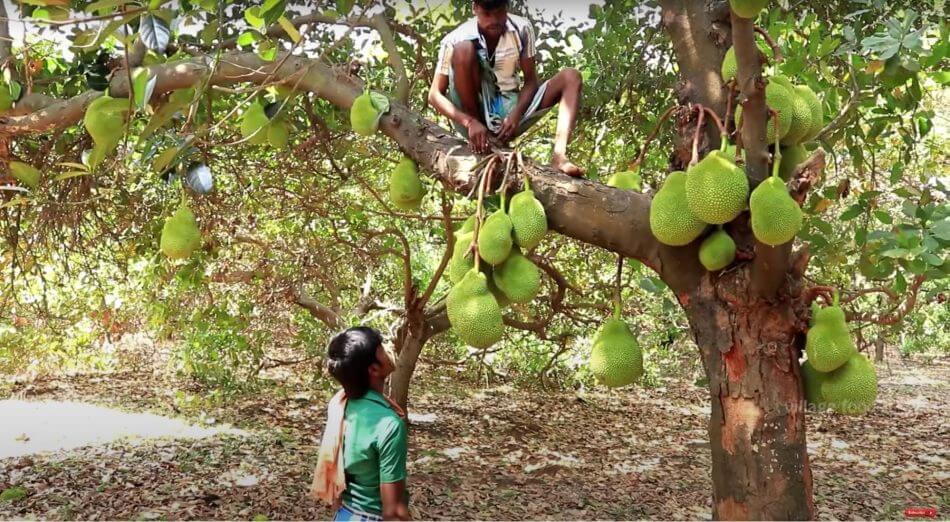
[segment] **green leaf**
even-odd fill
[[[141,66],[134,71],[132,77],[133,95],[134,103],[137,108],[142,109],[147,105],[154,91],[157,80],[157,76],[151,74],[150,69]]]
[[[950,241],[950,218],[945,218],[933,224],[930,229],[931,234],[940,239],[946,241]]]
[[[285,32],[291,39],[294,43],[297,43],[301,40],[301,36],[299,32],[289,20],[284,16],[278,18],[279,23]]]
[[[58,175],[54,177],[54,181],[60,181],[81,176],[87,175],[91,173],[86,166],[83,166],[85,170],[68,171],[64,173]]]
[[[930,252],[926,252],[919,257],[927,263],[933,266],[941,266],[944,261],[938,256]]]
[[[244,17],[250,26],[261,31],[264,27],[264,19],[261,13],[261,8],[257,6],[247,9],[244,13]]]
[[[262,60],[269,61],[273,61],[276,57],[277,52],[278,48],[269,40],[262,40],[259,45],[257,52],[258,56],[260,56]]]
[[[390,109],[390,102],[388,98],[384,95],[380,93],[374,92],[370,92],[370,96],[373,106],[379,111],[380,115],[387,113]]]
[[[898,258],[905,258],[909,252],[909,250],[902,248],[892,248],[881,253],[881,257]]]
[[[864,211],[864,207],[859,203],[857,203],[852,205],[841,214],[840,219],[843,221],[848,221],[860,215]]]
[[[353,4],[353,0],[336,0],[336,9],[341,15],[345,15],[349,14],[349,13],[352,8]]]
[[[149,49],[159,53],[164,53],[170,40],[170,30],[166,22],[159,17],[149,14],[144,14],[140,23],[139,30],[139,34],[142,41]]]
[[[259,33],[251,31],[244,31],[237,39],[237,45],[241,47],[247,47],[253,45],[253,43],[260,39]]]
[[[892,224],[893,220],[890,214],[884,211],[880,210],[875,210],[874,213],[875,217],[883,224]]]
[[[12,488],[4,489],[0,494],[0,501],[5,502],[15,502],[24,498],[29,494],[26,489],[22,487],[14,487]]]
[[[101,0],[88,4],[84,10],[86,13],[96,13],[100,15],[104,15],[114,11],[116,7],[127,4],[127,0]]]

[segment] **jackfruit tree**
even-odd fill
[[[519,337],[585,349],[594,381],[615,388],[638,382],[649,364],[651,348],[632,326],[640,319],[627,308],[635,286],[686,319],[709,385],[713,517],[723,519],[802,519],[816,516],[805,434],[806,403],[847,416],[873,412],[878,380],[858,325],[894,325],[946,286],[950,232],[944,157],[920,159],[924,143],[946,154],[946,137],[936,137],[933,92],[946,88],[947,26],[929,2],[891,3],[850,12],[841,3],[698,0],[622,1],[590,6],[591,27],[566,30],[538,14],[537,25],[580,44],[580,52],[545,43],[543,72],[573,64],[583,71],[585,99],[571,154],[587,167],[590,179],[571,179],[545,166],[546,142],[533,133],[480,157],[425,105],[425,94],[445,21],[467,17],[469,2],[406,10],[360,2],[265,2],[249,7],[228,1],[156,2],[81,2],[69,4],[75,20],[44,46],[0,47],[0,144],[4,293],[35,293],[54,264],[69,276],[83,263],[109,255],[128,270],[148,273],[155,302],[149,321],[205,310],[173,303],[167,287],[175,281],[208,306],[230,284],[253,296],[214,309],[229,318],[287,305],[307,311],[311,345],[352,322],[385,322],[396,345],[397,367],[390,386],[396,401],[408,405],[411,377],[425,345],[441,338],[470,346],[475,357]],[[630,263],[638,277],[606,285],[599,276],[614,261]],[[50,12],[37,0],[20,5],[22,17],[42,23]],[[531,13],[531,3],[512,2],[512,11]],[[68,42],[71,59],[54,47],[56,40]]]

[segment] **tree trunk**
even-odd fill
[[[750,270],[747,266],[720,277],[709,273],[696,290],[680,300],[687,312],[695,339],[700,349],[709,384],[711,404],[709,431],[712,454],[713,518],[729,520],[797,520],[815,518],[815,508],[812,498],[812,482],[806,447],[805,412],[798,360],[802,344],[793,305],[785,299],[770,303],[756,298],[750,283]]]

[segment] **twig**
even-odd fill
[[[773,57],[775,64],[783,62],[783,56],[780,48],[771,36],[762,28],[758,26],[753,26],[754,31],[762,35],[771,48],[773,52]]]
[[[657,120],[657,122],[654,128],[646,139],[634,161],[629,166],[629,170],[635,170],[642,165],[649,146],[656,137],[662,126],[678,106],[674,105],[664,111]]]
[[[693,166],[699,161],[698,156],[698,144],[700,136],[700,132],[703,126],[705,113],[702,106],[698,106],[699,112],[698,118],[694,134],[692,148],[692,154],[689,166]]]

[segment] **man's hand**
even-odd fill
[[[486,126],[475,118],[470,118],[467,123],[466,127],[470,146],[473,152],[480,154],[488,153],[489,147],[489,131]]]
[[[498,137],[503,143],[507,144],[510,140],[514,138],[523,115],[518,112],[514,111],[510,113],[503,119],[502,124],[498,132]]]

